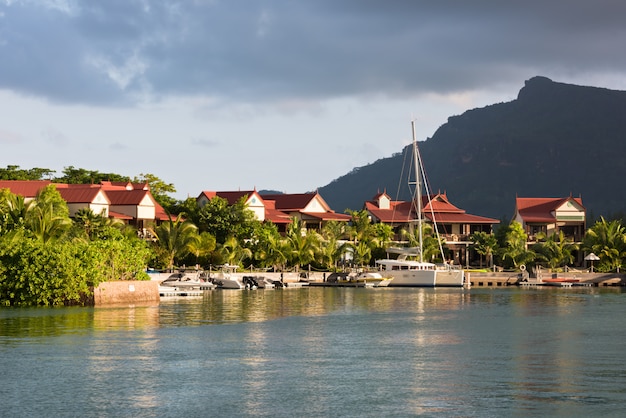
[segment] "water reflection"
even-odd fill
[[[625,336],[620,320],[624,304],[622,291],[595,289],[344,289],[307,288],[260,291],[213,291],[200,298],[163,299],[159,305],[99,308],[0,309],[0,390],[4,408],[22,416],[67,415],[67,405],[72,404],[72,414],[83,416],[369,416],[396,415],[492,416],[531,415],[539,416],[604,415],[626,401],[622,388],[626,385],[626,371],[619,361]]]

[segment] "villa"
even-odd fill
[[[260,221],[268,221],[277,225],[279,232],[284,233],[288,224],[295,218],[301,220],[304,228],[319,230],[326,221],[348,221],[352,218],[348,215],[334,212],[324,200],[318,192],[295,194],[260,194],[255,190],[247,191],[204,191],[195,199],[200,207],[205,206],[213,197],[219,197],[227,200],[230,205],[234,204],[241,199],[245,199],[245,204],[254,214],[256,219]]]
[[[452,205],[445,192],[422,197],[423,214],[426,222],[431,223],[436,222],[439,233],[445,241],[445,247],[450,251],[454,264],[468,265],[470,258],[469,249],[471,245],[470,236],[475,232],[481,232],[492,233],[493,225],[501,223],[496,219],[469,214],[464,210]],[[393,201],[385,191],[377,194],[371,201],[365,202],[364,207],[373,223],[383,223],[391,226],[395,233],[395,240],[400,241],[404,239],[400,234],[401,229],[407,230],[417,217],[415,205],[410,201]]]
[[[146,233],[148,228],[169,218],[162,206],[155,200],[150,191],[148,184],[140,183],[103,181],[99,184],[74,184],[56,183],[46,180],[30,181],[8,180],[0,180],[0,189],[8,189],[14,194],[23,196],[25,202],[33,200],[41,189],[49,185],[54,185],[68,205],[70,217],[74,217],[80,209],[89,209],[96,213],[108,217],[118,219],[136,227],[140,233]]]
[[[577,242],[582,241],[586,228],[586,210],[583,205],[581,197],[575,198],[571,196],[564,198],[530,198],[516,197],[515,213],[513,219],[521,224],[528,236],[529,242],[536,242],[537,238],[537,234],[542,233],[548,236],[562,232],[565,237]]]

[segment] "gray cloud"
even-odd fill
[[[118,104],[176,95],[206,95],[222,101],[259,102],[263,101],[321,99],[372,94],[407,96],[431,92],[445,93],[470,90],[510,81],[517,84],[533,75],[624,73],[626,57],[622,52],[626,39],[625,25],[626,3],[608,0],[498,2],[488,1],[439,1],[435,2],[352,0],[290,1],[286,0],[244,1],[154,1],[108,0],[104,2],[42,2],[17,0],[0,4],[0,88],[63,102],[105,104]]]

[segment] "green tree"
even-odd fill
[[[555,269],[562,266],[573,263],[574,259],[574,252],[579,248],[571,239],[567,239],[562,230],[558,234],[554,233],[548,236],[548,235],[542,232],[537,235],[539,242],[534,245],[533,248],[538,260],[545,262],[550,269]]]
[[[371,258],[372,250],[369,244],[365,241],[360,241],[355,244],[352,244],[353,252],[353,261],[355,265],[363,266],[369,264]]]
[[[480,261],[480,269],[483,265],[483,257],[490,261],[489,262],[490,267],[493,263],[493,255],[497,250],[498,246],[497,240],[495,236],[482,231],[476,231],[469,237],[472,242],[472,247],[479,255]]]
[[[372,225],[371,220],[367,211],[365,210],[356,211],[352,210],[346,210],[347,214],[351,216],[350,224],[347,231],[350,238],[355,245],[358,241],[371,240],[373,236],[372,229]]]
[[[88,170],[81,168],[76,168],[72,166],[68,166],[62,171],[63,175],[55,178],[53,181],[57,183],[74,184],[97,184],[103,181],[129,182],[131,178],[113,173],[103,173],[93,170]]]
[[[260,226],[260,222],[256,220],[253,212],[247,208],[245,201],[248,198],[244,196],[233,205],[229,205],[228,201],[220,197],[214,197],[201,208],[198,213],[198,224],[200,231],[205,231],[211,233],[216,239],[218,244],[224,244],[228,237],[233,236],[238,239],[241,243],[245,240],[252,238],[256,229]]]
[[[232,265],[242,266],[244,260],[252,257],[252,251],[248,248],[240,244],[236,237],[230,235],[223,244],[219,246],[218,251],[222,262]]]
[[[32,208],[35,203],[34,199],[26,203],[23,196],[12,194],[9,189],[0,189],[0,235],[24,226],[26,221],[28,211]]]
[[[276,225],[270,222],[264,222],[256,231],[255,236],[252,241],[253,257],[260,267],[271,267],[275,269],[284,269],[287,261],[287,256],[288,250],[286,246],[286,241],[280,235]]]
[[[535,260],[535,253],[526,247],[527,240],[527,236],[520,222],[512,221],[504,231],[503,240],[504,240],[503,245],[500,245],[499,254],[501,256],[503,263],[510,262],[509,266],[519,267],[523,264],[528,264]]]
[[[443,262],[441,251],[442,246],[444,242],[443,239],[438,239],[434,234],[433,228],[430,224],[424,223],[422,225],[422,241],[423,261],[428,262]],[[409,247],[415,247],[419,246],[419,235],[417,227],[408,230],[402,229],[400,233],[408,242]]]
[[[133,178],[132,183],[147,183],[149,186],[151,194],[160,205],[171,214],[171,208],[175,206],[176,200],[167,193],[175,193],[177,188],[171,183],[167,183],[155,175],[148,173],[142,173],[138,176]]]
[[[26,213],[26,219],[25,226],[33,235],[45,243],[51,240],[63,238],[73,224],[69,216],[69,210],[66,203],[53,185],[48,185],[39,191],[34,204]]]
[[[599,272],[608,272],[623,268],[624,260],[626,257],[626,230],[619,220],[608,221],[602,217],[592,227],[588,229],[583,239],[583,250],[595,253],[600,259],[594,267]]]
[[[201,232],[198,237],[198,240],[194,240],[189,243],[189,251],[195,258],[195,264],[198,264],[202,266],[208,266],[209,262],[209,258],[211,254],[216,248],[216,238],[207,232]]]
[[[58,305],[76,303],[81,304],[85,302],[85,298],[91,295],[93,287],[106,280],[133,279],[148,280],[145,268],[149,251],[145,243],[136,238],[128,239],[118,231],[116,235],[104,240],[89,241],[85,240],[60,240],[45,242],[39,239],[22,235],[18,240],[11,236],[20,230],[16,230],[11,233],[0,237],[0,302],[4,305],[18,306],[27,305]]]
[[[79,237],[83,237],[89,240],[102,239],[106,239],[109,235],[109,229],[112,228],[121,231],[129,230],[128,235],[136,235],[136,230],[118,219],[105,217],[101,214],[97,214],[88,208],[79,209],[73,218],[75,230],[78,231],[75,235]]]
[[[156,245],[167,255],[167,268],[172,268],[177,260],[182,258],[190,252],[191,245],[196,244],[199,239],[196,226],[192,223],[188,221],[182,221],[179,217],[174,220],[170,217],[169,220],[164,222],[156,228],[155,232],[157,239]]]
[[[320,238],[319,234],[311,230],[306,230],[302,221],[297,218],[293,218],[292,223],[288,226],[286,234],[286,245],[288,249],[288,260],[298,271],[301,266],[309,264],[314,261],[316,256],[319,252],[320,244]]]
[[[5,168],[0,168],[0,180],[42,180],[46,178],[51,178],[55,171],[50,169],[42,168],[22,169],[17,165],[9,165]]]
[[[332,269],[337,267],[337,264],[351,247],[345,242],[340,242],[341,239],[347,237],[348,226],[346,222],[330,221],[322,226],[320,233],[320,246],[318,260],[323,267],[327,269]]]

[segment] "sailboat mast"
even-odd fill
[[[415,194],[414,198],[415,200],[414,204],[416,208],[417,215],[418,237],[419,258],[420,262],[423,262],[423,231],[422,224],[423,220],[422,211],[422,183],[420,162],[419,153],[417,146],[415,127],[415,122],[413,119],[411,122],[413,150],[413,162],[415,173]]]

